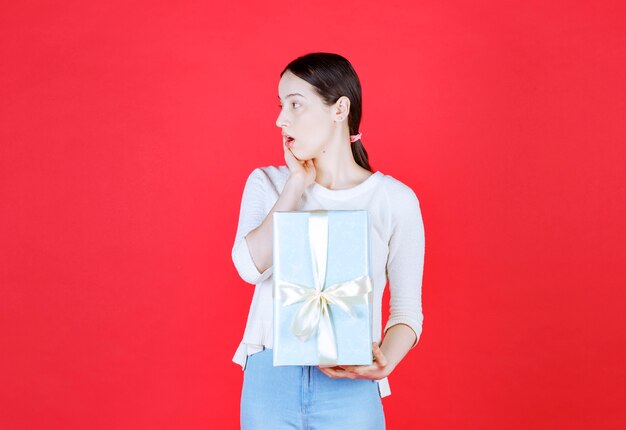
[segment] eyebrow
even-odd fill
[[[285,98],[286,99],[293,96],[300,96],[304,98],[306,98],[306,97],[299,93],[290,93],[292,94],[288,94]],[[277,96],[279,99],[280,101],[280,97],[279,95]]]

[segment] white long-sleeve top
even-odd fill
[[[424,229],[418,198],[410,187],[389,175],[376,171],[363,182],[349,189],[331,190],[315,182],[306,188],[296,210],[300,211],[321,209],[328,210],[366,209],[368,213],[371,253],[371,268],[373,291],[373,340],[380,343],[383,293],[388,281],[390,289],[390,316],[384,328],[385,333],[393,325],[403,323],[412,328],[416,334],[416,340],[411,348],[416,347],[422,331],[423,316],[421,298],[425,242]],[[251,256],[245,236],[262,223],[278,199],[289,176],[287,165],[256,167],[248,176],[243,192],[237,230],[232,253],[232,259],[239,275],[246,282],[255,286],[243,338],[231,360],[245,368],[248,356],[273,345],[273,332],[272,265],[263,272],[259,272]],[[387,377],[377,381],[381,397],[391,394]]]

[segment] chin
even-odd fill
[[[304,161],[308,159],[309,158],[305,158],[309,155],[295,148],[292,148],[291,150],[296,159],[300,161]]]

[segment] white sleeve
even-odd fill
[[[412,189],[406,187],[392,199],[391,235],[389,245],[389,253],[386,268],[390,291],[390,315],[384,330],[385,334],[390,327],[399,323],[407,324],[416,333],[416,340],[410,349],[416,346],[421,334],[423,321],[422,304],[421,299],[425,244],[424,228],[421,214],[419,201]]]
[[[273,266],[268,267],[263,273],[259,272],[251,256],[245,236],[263,222],[267,215],[265,208],[265,195],[267,191],[268,181],[267,177],[260,168],[255,168],[251,173],[247,179],[243,192],[235,241],[232,250],[232,260],[241,278],[245,281],[251,284],[257,284],[266,279],[271,275]]]

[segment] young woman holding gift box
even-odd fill
[[[275,124],[282,130],[285,165],[260,167],[253,170],[244,187],[238,226],[232,253],[233,262],[242,279],[256,285],[243,338],[233,358],[244,370],[241,404],[241,428],[245,430],[299,428],[379,430],[386,428],[381,398],[390,394],[387,378],[409,350],[415,347],[421,334],[423,320],[421,296],[425,240],[423,223],[418,199],[411,188],[389,175],[371,171],[367,154],[360,140],[361,90],[359,79],[351,64],[342,56],[330,53],[312,53],[295,59],[281,72],[278,90],[280,113]],[[272,329],[272,214],[277,211],[307,211],[317,209],[367,209],[371,227],[371,265],[373,289],[373,365],[272,366]],[[390,316],[384,329],[384,340],[381,344],[381,318],[382,296],[388,280],[390,288]]]

